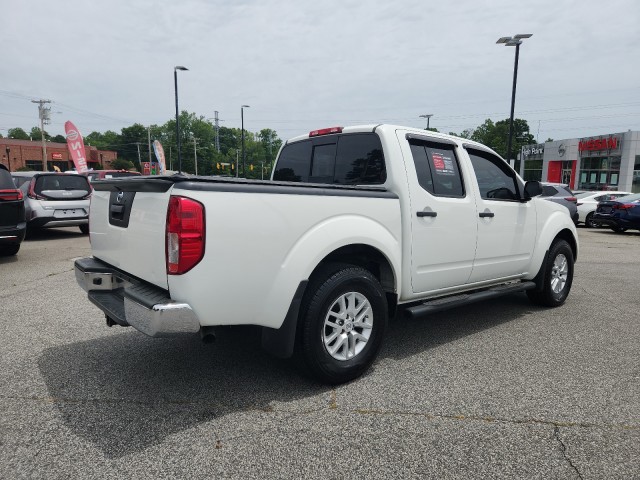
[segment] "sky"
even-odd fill
[[[178,72],[179,108],[209,118],[218,110],[222,126],[241,128],[240,107],[245,104],[244,127],[253,132],[272,127],[283,140],[323,127],[386,123],[423,128],[427,121],[419,115],[432,114],[430,126],[446,133],[476,128],[488,118],[498,121],[509,117],[514,66],[515,48],[496,44],[497,38],[522,33],[534,34],[520,45],[515,116],[526,120],[538,141],[583,137],[640,129],[640,0],[443,1],[423,0],[368,1],[244,0],[110,0],[105,2],[40,0],[2,0],[2,53],[0,64],[0,133],[7,137],[7,128],[20,127],[28,131],[39,123],[36,99],[51,99],[51,124],[44,128],[52,135],[64,134],[64,122],[71,119],[85,136],[92,131],[117,131],[134,123],[161,125],[175,116],[173,67],[181,64],[190,70]]]

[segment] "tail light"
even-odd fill
[[[17,189],[5,189],[0,191],[0,201],[17,201],[23,199],[23,194],[21,190]]]
[[[45,200],[45,197],[38,194],[35,191],[36,178],[35,177],[31,179],[27,195],[30,198],[40,200]]]
[[[168,207],[166,227],[166,255],[167,273],[171,275],[179,275],[187,272],[200,262],[204,255],[205,237],[205,226],[204,207],[201,203],[187,197],[171,196]]]
[[[612,205],[612,208],[618,210],[628,210],[633,208],[637,205],[633,204],[616,204]]]
[[[572,202],[577,204],[577,198],[573,196],[568,196],[570,197],[564,197],[565,200],[569,202]]]

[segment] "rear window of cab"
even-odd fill
[[[379,137],[374,133],[349,134],[331,135],[318,137],[289,144],[284,147],[278,159],[273,179],[279,181],[345,185],[380,185],[386,181],[386,168],[382,148]]]

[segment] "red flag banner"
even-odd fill
[[[75,126],[70,120],[65,123],[65,130],[68,148],[77,172],[82,173],[88,171],[84,144],[83,139],[77,128]]]

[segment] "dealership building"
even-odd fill
[[[591,137],[560,140],[525,146],[519,154],[524,160],[524,180],[539,180],[547,182],[568,184],[572,190],[616,190],[640,193],[640,131],[630,131],[622,133],[615,133]]]
[[[15,171],[21,168],[27,168],[32,170],[43,171],[43,147],[42,142],[4,138],[0,138],[0,162],[11,171]],[[74,165],[66,143],[46,142],[47,169],[53,172],[54,166],[63,171],[72,170]],[[89,145],[85,145],[85,151],[88,169],[97,168],[105,169],[110,167],[112,161],[117,160],[117,152],[101,150]]]

